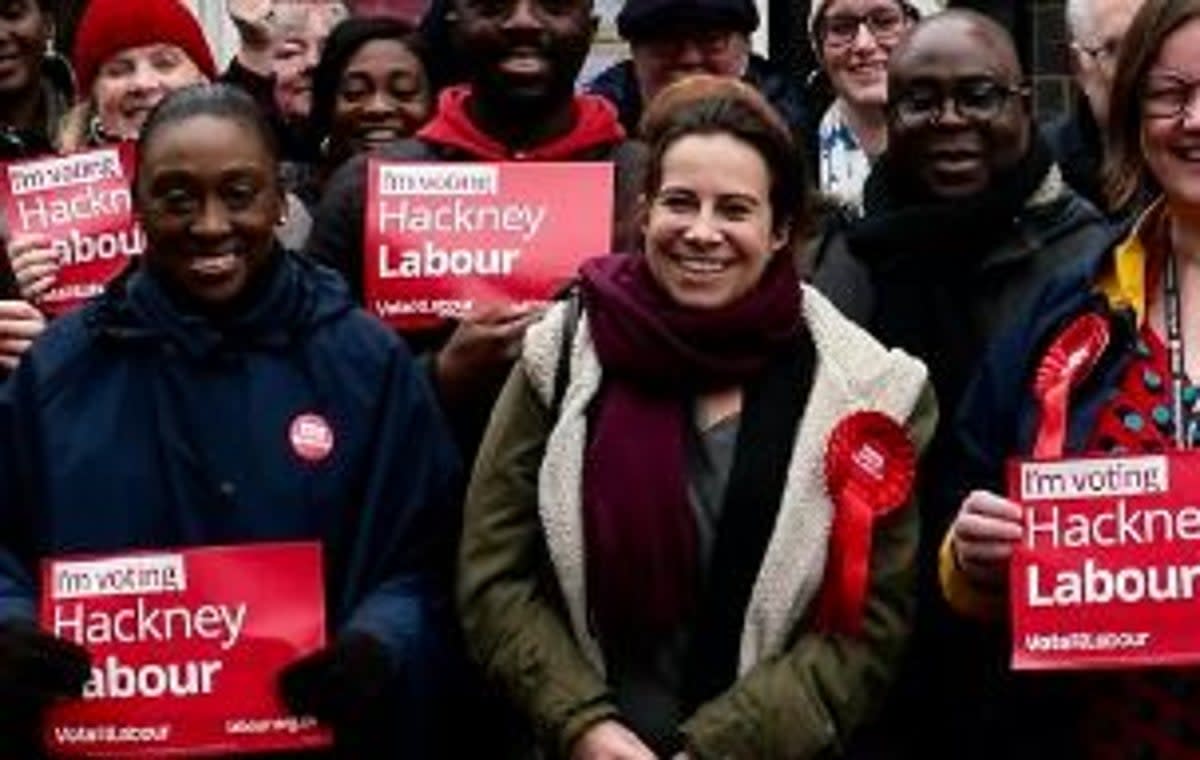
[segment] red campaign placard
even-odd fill
[[[437,326],[446,319],[465,316],[484,304],[542,302],[551,298],[586,258],[610,251],[613,207],[613,169],[611,163],[401,163],[370,160],[364,243],[364,280],[367,309],[399,329],[419,329]]]
[[[0,198],[11,233],[39,233],[49,237],[59,257],[60,267],[54,287],[41,299],[40,306],[51,314],[61,314],[102,291],[105,284],[124,268],[130,257],[142,253],[146,238],[133,216],[131,184],[134,162],[132,144],[124,144],[67,155],[11,163],[3,166],[3,178],[0,182]]]
[[[93,655],[92,674],[82,698],[53,707],[46,718],[45,740],[52,753],[79,757],[187,757],[329,746],[332,736],[312,718],[289,715],[276,693],[276,676],[286,665],[324,645],[324,600],[321,549],[316,543],[279,543],[45,560],[42,567],[41,623],[44,629],[85,646]]]
[[[1014,553],[1010,576],[1013,645],[1012,664],[1017,669],[1107,668],[1200,663],[1200,451],[1159,454],[1016,462],[1009,463],[1009,496],[1023,505],[1023,536]]]

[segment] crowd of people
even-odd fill
[[[598,25],[592,0],[434,0],[421,20],[385,13],[387,4],[310,0],[227,3],[239,50],[220,66],[199,21],[181,0],[87,0],[66,56],[55,52],[56,0],[0,1],[0,161],[19,161],[121,144],[136,155],[130,198],[146,247],[95,297],[65,314],[47,306],[64,265],[49,235],[0,229],[0,757],[41,757],[47,708],[80,697],[91,672],[89,651],[38,626],[40,564],[55,557],[295,540],[322,546],[328,643],[275,674],[281,704],[332,728],[337,758],[556,757],[584,760],[807,758],[1200,758],[1200,672],[1188,666],[1032,674],[1011,670],[1010,563],[1023,534],[1022,508],[1004,488],[1011,458],[1177,451],[1200,441],[1200,261],[1200,0],[1066,0],[1075,107],[1052,122],[1038,122],[1018,43],[997,17],[934,0],[827,0],[807,4],[807,28],[818,71],[802,80],[751,49],[760,9],[752,0],[625,0],[615,24],[630,57],[580,82]],[[377,159],[414,163],[603,163],[614,170],[610,252],[585,261],[567,286],[539,302],[492,303],[426,330],[396,330],[365,310],[369,169]],[[319,444],[297,443],[296,422],[318,426]]]

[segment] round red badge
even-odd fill
[[[303,413],[293,419],[289,429],[289,438],[294,452],[301,458],[309,462],[320,462],[327,458],[333,450],[335,441],[333,429],[323,416],[312,413]]]
[[[902,506],[910,496],[915,478],[916,452],[904,430],[895,420],[880,412],[863,410],[841,420],[831,433],[826,450],[825,467],[826,486],[834,506],[826,584],[820,606],[820,618],[826,629],[856,634],[861,628],[862,613],[868,581],[872,534],[875,520]]]

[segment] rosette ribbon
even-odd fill
[[[910,498],[915,477],[915,449],[904,430],[895,420],[878,411],[861,411],[850,415],[839,422],[831,433],[826,449],[825,464],[826,486],[834,508],[825,581],[817,617],[818,627],[827,631],[856,635],[861,632],[869,574],[872,538],[876,521],[902,506]]]
[[[1082,381],[1096,364],[1108,345],[1111,331],[1108,321],[1098,313],[1087,313],[1075,319],[1053,340],[1038,366],[1034,379],[1033,391],[1040,410],[1039,422],[1032,456],[1037,459],[1059,458],[1063,455],[1067,430],[1068,407],[1070,390]]]

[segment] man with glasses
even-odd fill
[[[1143,0],[1067,0],[1066,18],[1070,47],[1071,70],[1078,90],[1070,111],[1048,126],[1046,132],[1068,183],[1100,209],[1107,208],[1102,189],[1103,135],[1107,125],[1109,94],[1115,73],[1120,44]],[[1114,216],[1125,217],[1130,210],[1123,210]]]
[[[1058,265],[1102,244],[1108,233],[1101,215],[1064,184],[1049,149],[1033,124],[1029,91],[1010,35],[992,19],[969,10],[949,10],[918,23],[892,54],[888,69],[887,150],[873,166],[864,190],[864,217],[826,240],[818,260],[815,283],[887,345],[901,348],[927,362],[941,409],[939,428],[927,456],[921,496],[922,545],[918,560],[920,583],[916,624],[908,670],[901,675],[886,727],[889,745],[904,747],[903,757],[992,757],[991,747],[979,748],[979,737],[989,736],[999,748],[1011,735],[1037,736],[1035,729],[981,731],[977,719],[1002,715],[1004,706],[992,703],[989,688],[1007,663],[979,661],[982,647],[941,598],[936,575],[939,543],[959,503],[939,491],[939,479],[955,446],[954,422],[961,395],[988,342],[1018,316]]]
[[[786,74],[752,51],[749,38],[760,22],[754,0],[626,0],[617,18],[618,33],[630,43],[631,59],[618,63],[599,74],[588,86],[589,91],[605,97],[617,106],[621,123],[632,135],[637,128],[644,104],[666,86],[687,75],[699,73],[739,78],[756,87],[779,112],[791,127],[799,132],[808,129],[807,110],[799,91]]]

